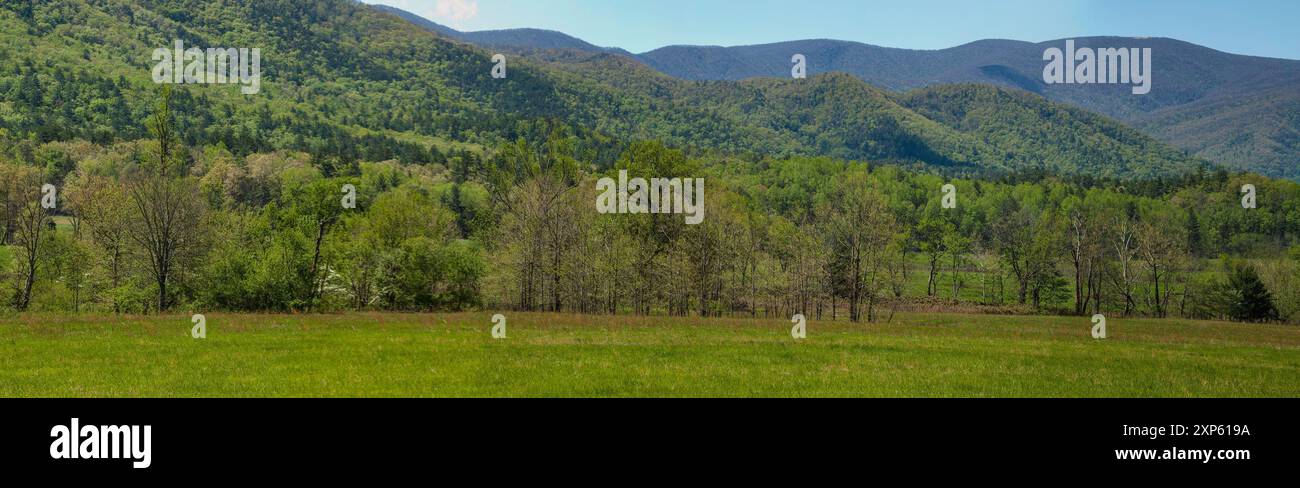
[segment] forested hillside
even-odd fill
[[[520,137],[536,137],[554,122],[570,127],[606,167],[616,148],[636,139],[659,139],[679,148],[785,156],[818,155],[924,164],[993,173],[1049,168],[1064,173],[1132,177],[1171,176],[1194,170],[1200,164],[1150,139],[1129,135],[1104,141],[1126,157],[1091,160],[1091,150],[1057,131],[1038,131],[1033,125],[1062,126],[1061,121],[1035,117],[1030,109],[1006,137],[987,138],[953,129],[899,105],[891,96],[851,78],[831,74],[805,80],[693,83],[655,75],[638,65],[604,60],[577,71],[562,65],[514,60],[504,81],[491,79],[491,52],[447,40],[387,14],[347,1],[286,2],[106,1],[61,0],[1,13],[6,44],[0,54],[1,136],[29,160],[30,144],[78,138],[102,144],[141,137],[139,123],[152,96],[149,53],[180,38],[190,46],[249,46],[263,49],[264,91],[250,98],[223,87],[185,87],[176,92],[181,131],[190,145],[221,143],[239,155],[278,149],[303,150],[336,165],[398,157],[407,162],[441,162],[447,150],[489,147]],[[1102,117],[1075,117],[1068,125],[1086,124],[1085,133],[1115,132]],[[627,84],[630,77],[652,79]]]

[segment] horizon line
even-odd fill
[[[1119,38],[1140,40],[1159,39],[1181,42],[1231,55],[1300,62],[1300,58],[1293,58],[1228,51],[1208,45],[1200,44],[1175,37],[1144,35],[1125,35],[1111,34],[1067,36],[1035,41],[1021,39],[993,37],[976,39],[941,48],[920,48],[893,46],[872,43],[867,41],[828,37],[820,38],[815,37],[750,43],[722,44],[669,43],[644,51],[638,52],[616,45],[602,45],[591,42],[584,38],[559,29],[533,26],[511,27],[471,30],[462,30],[433,20],[421,14],[382,3],[367,3],[374,0],[369,0],[361,3],[368,6],[404,12],[446,29],[462,34],[476,34],[509,31],[530,30],[557,33],[577,40],[601,49],[623,51],[638,56],[669,48],[717,48],[726,49],[752,47],[789,43],[815,41],[826,41],[851,43],[887,49],[927,52],[939,52],[981,42],[996,41],[1016,42],[1037,45],[1074,39]]]

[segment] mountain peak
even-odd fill
[[[618,48],[599,47],[577,38],[558,31],[534,28],[517,28],[468,32],[458,30],[436,23],[416,14],[390,6],[376,4],[370,6],[382,12],[390,13],[419,26],[457,40],[490,48],[534,50],[560,49],[632,55],[626,51]]]

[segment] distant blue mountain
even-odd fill
[[[1064,48],[1065,39],[1037,43],[1009,40],[983,40],[942,50],[914,50],[882,47],[856,42],[820,39],[734,47],[704,46],[669,46],[637,55],[618,48],[599,47],[560,32],[534,29],[459,32],[397,8],[374,6],[450,38],[485,47],[526,53],[535,50],[568,50],[626,56],[667,75],[686,80],[738,80],[763,77],[789,77],[793,53],[807,56],[809,76],[829,72],[844,72],[875,85],[898,93],[942,84],[983,83],[1024,90],[1055,101],[1111,116],[1185,150],[1229,167],[1249,169],[1273,176],[1300,178],[1300,61],[1236,55],[1169,38],[1095,37],[1075,38],[1078,48],[1152,48],[1155,77],[1150,95],[1134,96],[1127,85],[1049,85],[1043,82],[1043,51],[1051,47]]]

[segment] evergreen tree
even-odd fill
[[[1189,210],[1186,226],[1188,241],[1188,250],[1191,255],[1196,256],[1203,256],[1203,238],[1200,223],[1195,210]]]
[[[30,23],[33,19],[33,4],[32,0],[0,0],[0,7],[13,11],[22,19]]]
[[[1272,295],[1259,277],[1256,269],[1250,265],[1239,265],[1234,267],[1229,279],[1229,286],[1232,297],[1232,301],[1229,312],[1233,320],[1247,322],[1266,322],[1279,320],[1280,315],[1274,303]]]

